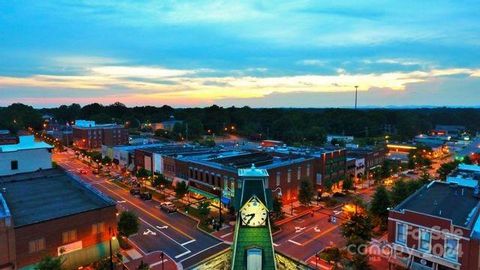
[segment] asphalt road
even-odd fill
[[[90,184],[103,193],[117,201],[117,207],[120,211],[129,210],[135,212],[138,216],[141,222],[139,232],[135,235],[131,236],[130,239],[144,257],[145,256],[163,251],[178,264],[185,268],[209,256],[213,253],[226,249],[230,246],[226,244],[214,237],[197,229],[197,222],[194,220],[180,213],[167,213],[159,209],[159,202],[155,201],[144,201],[138,198],[131,196],[128,191],[112,183],[107,178],[92,174],[90,168],[79,160],[72,154],[65,152],[63,153],[57,153],[53,155],[54,161],[71,173],[79,177],[85,182]],[[88,174],[79,174],[79,169],[85,169]]]

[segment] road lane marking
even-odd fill
[[[142,233],[144,234],[142,235],[151,235],[156,236],[157,233],[152,231],[153,230],[148,229]]]
[[[234,232],[230,232],[221,236],[219,237],[224,238],[232,234]]]
[[[181,244],[182,246],[192,243],[196,241],[197,240],[193,239],[191,240]]]
[[[168,226],[164,225],[166,226],[157,226],[159,225],[155,226],[157,228],[161,230],[164,229],[168,229]]]
[[[167,262],[169,260],[165,259],[164,260],[153,263],[149,265],[150,268],[154,267],[154,266],[162,264]]]
[[[303,245],[293,240],[289,239],[288,242],[290,242],[294,244],[299,246],[303,246]]]
[[[193,254],[190,256],[181,260],[181,261],[178,262],[182,263],[184,261],[189,259],[197,255],[206,251],[219,245],[224,244],[223,242],[220,242],[216,244],[200,251],[194,254]]]
[[[303,245],[307,245],[318,238],[323,236],[324,235],[330,232],[339,227],[339,225],[335,225],[335,226],[326,230],[322,233],[319,234],[308,240],[304,243],[303,244]]]
[[[273,243],[274,246],[277,247],[281,244]]]
[[[139,221],[140,220],[154,229],[168,238],[186,250],[190,251],[187,248],[183,247],[180,243],[169,236],[160,230],[156,228],[152,225],[146,221],[142,218],[139,217]]]
[[[189,250],[185,252],[174,257],[177,259],[186,255],[192,252]]]

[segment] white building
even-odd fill
[[[447,182],[451,183],[455,183],[462,186],[472,187],[476,187],[479,183],[480,179],[480,166],[477,165],[459,164],[458,168],[448,176],[447,177]]]
[[[19,144],[0,145],[0,176],[37,171],[41,169],[48,169],[52,168],[51,152],[52,146],[44,142],[36,142],[33,135],[26,136],[19,136]]]

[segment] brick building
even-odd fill
[[[62,255],[64,260],[63,268],[68,269],[75,269],[109,255],[109,243],[116,230],[116,211],[115,202],[70,176],[64,171],[57,169],[50,169],[34,172],[0,177],[0,185],[1,189],[0,198],[0,269],[33,269],[33,265],[47,255],[56,256]],[[114,249],[118,249],[118,243],[115,239],[113,243]]]
[[[313,182],[315,181],[314,162],[314,158],[300,155],[285,154],[272,152],[242,151],[227,151],[216,153],[208,153],[200,155],[183,156],[175,158],[175,176],[185,180],[189,182],[189,186],[194,190],[204,191],[209,193],[218,195],[221,189],[226,202],[234,197],[234,191],[238,186],[238,180],[237,173],[238,169],[251,167],[253,163],[257,169],[267,169],[269,176],[267,186],[275,191],[274,195],[280,195],[284,203],[288,203],[297,200],[299,184],[301,180],[306,178]]]
[[[73,127],[72,135],[73,141],[73,145],[81,149],[96,149],[101,148],[102,145],[112,146],[119,145],[124,145],[128,144],[129,140],[129,136],[128,131],[123,125],[111,124],[106,124],[98,125],[93,121],[77,120],[75,125]]]
[[[347,148],[346,152],[346,156],[359,159],[364,158],[365,174],[372,170],[382,165],[386,157],[388,151],[386,147],[380,146],[382,147],[367,147],[351,148]]]
[[[480,228],[479,211],[480,205],[479,188],[466,187],[455,184],[434,181],[424,186],[389,212],[388,225],[388,239],[392,248],[393,252],[389,261],[392,266],[399,266],[411,269],[439,270],[450,269],[468,270],[473,269],[479,269],[480,265]]]

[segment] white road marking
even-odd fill
[[[157,226],[155,227],[161,230],[164,229],[168,229],[168,226],[164,225],[165,226]]]
[[[305,227],[295,227],[295,232],[297,233],[301,232],[307,228]]]
[[[182,246],[192,243],[196,241],[197,240],[193,239],[191,240],[186,242],[180,245],[182,245]]]
[[[315,232],[321,232],[321,231],[318,227],[317,225],[314,229]]]
[[[222,242],[220,242],[210,247],[200,251],[194,254],[193,254],[190,256],[181,260],[180,263],[181,263],[186,260],[195,256],[210,249],[222,244],[224,243]]]
[[[277,247],[281,244],[273,243],[274,246]]]
[[[290,240],[287,241],[290,242],[296,245],[301,246],[303,245],[295,241],[290,239]]]
[[[152,225],[146,221],[142,218],[139,217],[139,221],[140,220],[156,230],[157,231],[159,232],[174,242],[178,245],[181,246],[190,252],[187,248],[183,247],[180,243],[169,236],[160,230],[156,228]]]
[[[152,235],[154,236],[158,233],[151,231],[153,230],[148,229],[142,233],[144,234],[142,235]]]
[[[174,257],[177,259],[186,255],[192,252],[189,250],[185,252]]]
[[[230,232],[230,233],[225,234],[219,237],[224,238],[232,234],[234,232]]]
[[[164,263],[168,261],[167,259],[162,260],[164,261],[159,261],[149,265],[150,267],[151,268],[157,265],[163,264]]]

